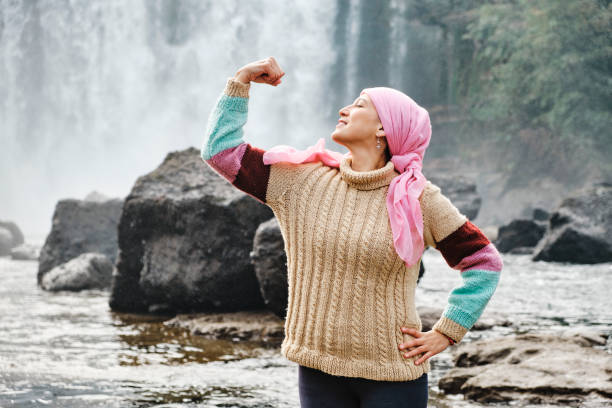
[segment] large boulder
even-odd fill
[[[284,246],[284,242],[277,218],[273,218],[261,224],[257,229],[253,242],[253,249],[250,254],[252,264],[253,263],[260,290],[266,307],[280,318],[285,320],[288,300],[287,260]]]
[[[41,283],[42,289],[52,291],[66,290],[71,291],[78,291],[86,289],[109,289],[113,270],[113,264],[106,255],[99,253],[84,253],[63,264],[55,267],[43,276]]]
[[[127,312],[164,313],[219,312],[241,311],[264,308],[258,282],[249,257],[257,227],[264,221],[275,216],[271,209],[233,186],[204,162],[198,149],[192,148],[169,153],[158,168],[138,178],[125,201],[118,229],[119,253],[109,303],[112,310]]]
[[[484,404],[493,403],[549,404],[557,406],[576,406],[585,402],[602,404],[585,406],[609,406],[612,401],[612,383],[609,378],[612,371],[612,355],[601,349],[606,343],[606,338],[600,332],[588,332],[583,329],[574,329],[559,333],[535,333],[515,335],[458,344],[456,348],[452,348],[455,367],[448,371],[439,381],[438,387],[448,394],[463,394],[467,398]]]
[[[100,201],[69,199],[63,199],[58,202],[54,211],[51,231],[47,237],[40,253],[37,279],[39,284],[46,273],[56,266],[60,265],[84,253],[95,252],[105,254],[114,264],[116,260],[118,247],[117,242],[117,228],[124,200],[117,198]]]
[[[545,234],[534,250],[533,261],[549,261],[585,264],[592,264],[612,261],[612,183],[602,182],[587,187],[578,191],[573,195],[563,200],[560,205],[550,217],[548,226]]]
[[[537,244],[543,236],[546,229],[545,223],[533,220],[525,219],[516,219],[505,225],[499,227],[498,236],[494,243],[500,252],[505,253],[509,252],[516,248],[533,247],[537,245]]]

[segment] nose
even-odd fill
[[[340,117],[341,116],[346,116],[348,115],[348,111],[347,107],[344,107],[339,110]]]

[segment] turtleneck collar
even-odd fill
[[[386,186],[390,184],[393,178],[400,174],[395,169],[392,161],[388,161],[384,167],[369,171],[356,171],[351,168],[352,157],[343,157],[340,163],[339,169],[342,177],[348,184],[359,190],[370,190]]]

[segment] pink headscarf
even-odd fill
[[[374,105],[383,126],[394,166],[400,175],[392,179],[387,194],[386,203],[396,251],[409,267],[416,264],[424,251],[422,213],[418,199],[427,181],[421,171],[424,153],[429,144],[431,135],[431,126],[428,112],[404,93],[395,89],[386,87],[373,87],[362,90],[360,94],[367,93]],[[329,166],[338,167],[343,158],[350,156],[350,152],[343,154],[324,148],[324,139],[320,138],[316,144],[300,152],[288,145],[276,145],[263,154],[264,165],[283,161],[293,163],[320,161]]]

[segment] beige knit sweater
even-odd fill
[[[390,160],[383,168],[366,172],[353,171],[348,157],[339,168],[327,167],[320,162],[298,165],[278,163],[271,168],[266,200],[278,219],[284,240],[287,259],[289,292],[287,316],[285,323],[285,338],[281,346],[281,353],[292,361],[336,375],[395,381],[415,379],[430,370],[429,360],[419,365],[413,363],[420,355],[406,359],[397,345],[414,337],[399,330],[403,326],[423,329],[415,304],[415,292],[420,262],[409,269],[395,251],[386,205],[386,196],[391,180],[399,174]],[[441,193],[439,188],[428,181],[420,199],[424,222],[426,245],[435,246],[434,237],[439,241],[463,224],[467,219]],[[443,316],[437,324],[459,341],[467,329]]]
[[[429,359],[418,365],[413,364],[422,354],[406,359],[398,346],[414,337],[400,331],[401,326],[423,329],[415,305],[415,291],[420,263],[408,268],[396,252],[386,206],[386,197],[391,180],[399,174],[390,160],[383,168],[365,172],[352,170],[350,157],[343,160],[338,169],[319,162],[296,164],[281,162],[266,166],[262,159],[265,151],[242,140],[242,128],[246,121],[250,85],[228,78],[226,86],[209,118],[206,140],[202,148],[202,159],[235,186],[271,208],[279,221],[286,253],[289,289],[285,336],[281,346],[281,353],[291,361],[335,375],[380,380],[403,381],[416,379],[430,370]],[[433,328],[459,342],[480,314],[495,289],[502,265],[501,258],[492,243],[442,193],[439,187],[428,181],[419,199],[423,216],[425,245],[438,248],[450,267],[460,270],[464,284],[449,294],[449,304]]]

